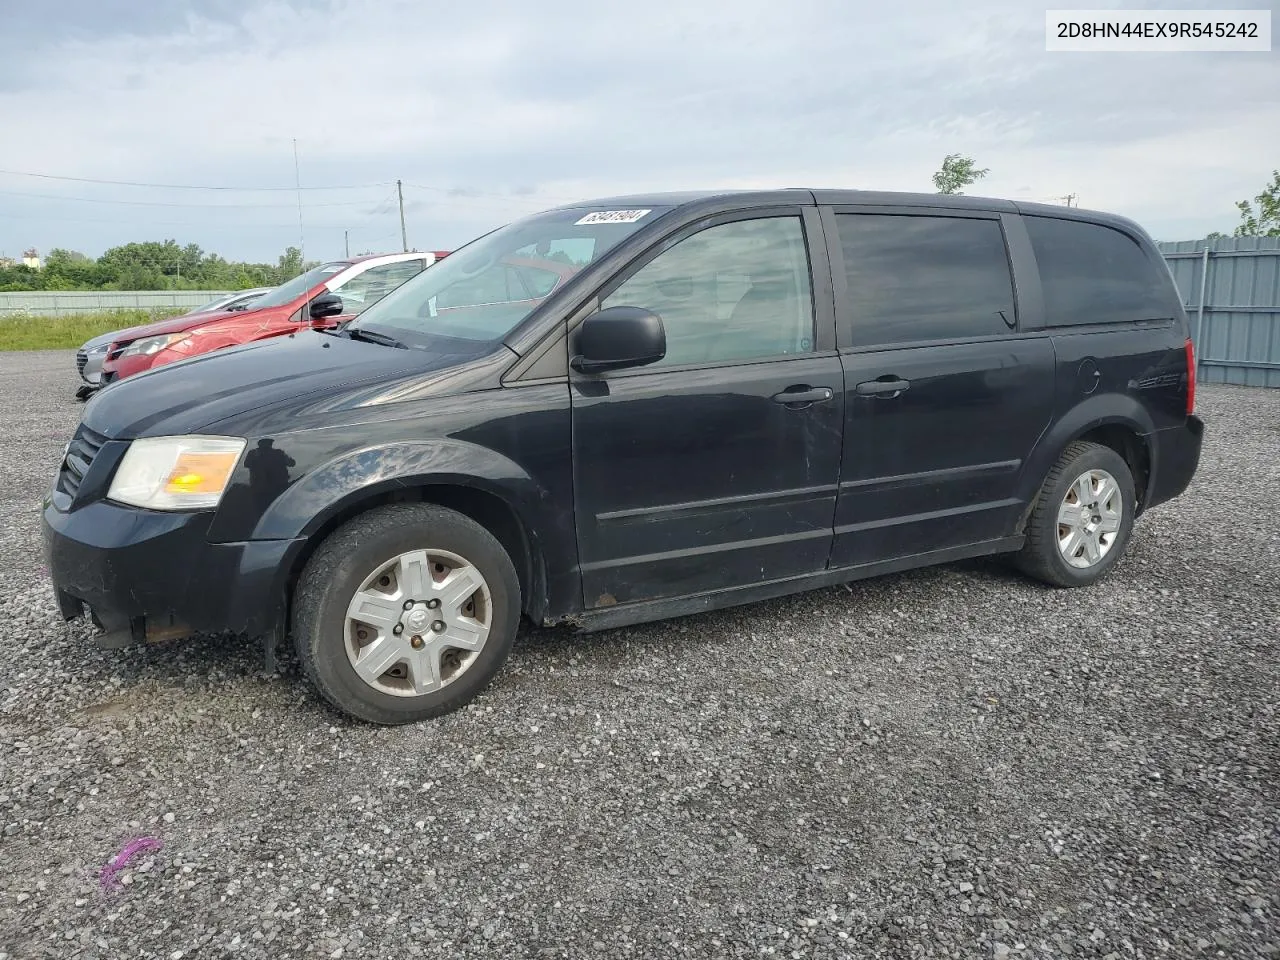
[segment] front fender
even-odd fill
[[[251,539],[285,539],[312,536],[334,517],[360,502],[393,490],[435,484],[471,487],[496,495],[513,507],[531,532],[536,526],[531,516],[551,508],[551,496],[523,468],[498,452],[453,438],[386,443],[348,452],[313,470],[278,497],[259,518]]]

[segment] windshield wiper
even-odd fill
[[[350,338],[364,340],[386,346],[404,349],[408,349],[407,345],[394,337],[362,328],[348,326],[343,330]]]

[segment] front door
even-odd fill
[[[665,359],[644,367],[598,375],[571,375],[576,523],[586,608],[689,595],[807,574],[825,569],[830,551],[840,458],[844,395],[830,302],[813,291],[828,289],[824,270],[815,285],[812,263],[825,264],[826,254],[814,209],[791,208],[713,219],[680,231],[656,254],[605,289],[601,306],[635,305],[660,315],[668,341]]]

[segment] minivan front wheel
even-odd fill
[[[1087,586],[1102,578],[1118,561],[1130,539],[1136,506],[1133,476],[1126,462],[1115,450],[1095,443],[1076,441],[1069,445],[1045,481],[1028,521],[1025,545],[1015,559],[1024,572],[1051,585],[1061,587]]]
[[[450,712],[466,704],[486,686],[504,663],[517,630],[521,598],[514,566],[499,542],[483,527],[461,514],[429,504],[400,504],[375,509],[352,520],[328,537],[308,562],[300,578],[294,600],[294,640],[304,672],[328,702],[359,719],[382,724],[408,723]]]

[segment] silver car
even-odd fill
[[[77,371],[84,383],[77,391],[77,399],[85,399],[101,386],[101,370],[109,345],[125,331],[119,330],[107,333],[89,340],[77,351],[76,358]],[[228,312],[246,309],[253,302],[274,288],[270,287],[261,287],[224,294],[214,300],[186,312],[188,313],[207,312]]]

